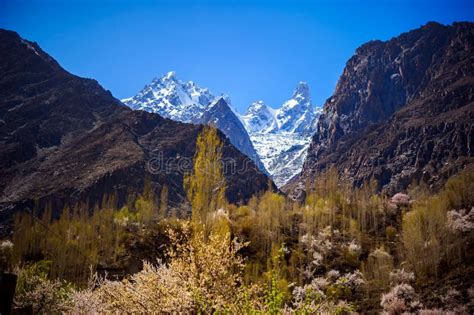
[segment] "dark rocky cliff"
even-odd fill
[[[431,22],[420,28],[403,34],[386,42],[373,41],[361,46],[347,63],[333,95],[326,102],[301,173],[286,186],[295,198],[301,197],[301,193],[307,182],[312,182],[317,175],[332,166],[336,167],[342,176],[356,186],[372,178],[378,181],[380,189],[390,193],[402,190],[413,182],[423,182],[435,189],[449,177],[474,162],[474,23],[454,23],[451,27]]]
[[[24,207],[31,207],[35,199],[44,204],[50,201],[55,209],[60,209],[65,205],[81,202],[97,203],[106,194],[116,193],[122,203],[129,194],[136,195],[143,190],[145,177],[150,177],[155,190],[159,193],[164,184],[168,185],[171,203],[176,204],[182,202],[185,194],[183,190],[183,170],[190,170],[195,149],[195,141],[202,126],[176,122],[157,115],[128,109],[95,81],[74,76],[63,69],[36,44],[22,39],[15,32],[0,30],[0,223],[10,218],[13,212]],[[224,143],[224,158],[236,164],[224,169],[227,180],[227,198],[232,202],[243,200],[268,187],[268,178],[260,172],[249,158],[242,154],[220,133]],[[160,161],[170,162],[163,165]]]
[[[237,116],[232,110],[224,97],[220,97],[213,102],[203,113],[199,118],[193,121],[194,123],[212,125],[224,133],[228,137],[230,142],[243,153],[253,160],[256,165],[258,166],[261,171],[268,175],[263,164],[255,150],[248,134],[242,123]]]

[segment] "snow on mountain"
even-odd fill
[[[249,133],[265,132],[269,132],[277,128],[277,121],[275,115],[275,110],[269,107],[262,102],[264,101],[257,101],[252,104],[241,118],[243,122],[245,127]]]
[[[317,119],[321,110],[312,106],[309,88],[306,82],[300,82],[295,89],[291,98],[282,104],[281,108],[275,109],[267,105],[262,100],[252,103],[244,115],[239,115],[231,106],[230,99],[227,95],[215,96],[207,88],[201,88],[192,81],[185,82],[177,79],[175,72],[170,72],[160,78],[156,78],[136,95],[121,101],[131,108],[156,113],[174,120],[190,123],[212,124],[228,136],[232,144],[253,160],[261,170],[271,175],[278,186],[284,185],[291,177],[300,172],[312,134],[314,133]]]
[[[232,144],[254,161],[261,171],[268,173],[254,148],[247,132],[238,114],[231,106],[230,98],[226,95],[222,95],[217,97],[212,94],[209,89],[201,88],[192,81],[184,82],[176,78],[176,73],[172,71],[159,78],[155,78],[151,83],[147,85],[136,95],[130,98],[123,99],[122,102],[131,108],[137,110],[142,110],[159,114],[164,117],[183,122],[199,124],[211,124],[223,132],[229,139]]]
[[[192,81],[184,82],[177,79],[174,70],[159,78],[153,79],[151,83],[147,85],[136,95],[130,98],[124,99],[121,101],[131,108],[137,110],[142,110],[159,114],[164,117],[183,122],[190,122],[201,115],[209,103],[210,103],[216,98],[209,90],[201,88]]]
[[[279,110],[276,116],[279,126],[279,130],[294,133],[300,133],[309,125],[312,120],[314,115],[309,92],[309,88],[306,82],[300,82],[296,88],[291,99],[285,102]]]
[[[286,132],[282,132],[278,133],[261,133],[251,134],[250,138],[251,138],[253,145],[265,167],[271,175],[273,180],[278,187],[282,186],[290,179],[301,170],[311,138],[312,137],[303,137],[297,134]]]
[[[272,175],[273,179],[277,186],[283,186],[291,177],[300,172],[305,158],[307,149],[311,140],[311,136],[315,132],[316,122],[321,112],[320,108],[313,107],[310,96],[309,88],[306,82],[300,82],[295,89],[292,98],[287,101],[279,108],[275,109],[259,101],[252,104],[241,118],[249,134],[254,147],[268,172]]]
[[[213,125],[227,135],[233,144],[254,161],[259,168],[269,175],[259,157],[244,126],[238,116],[229,104],[229,98],[225,96],[221,96],[216,98],[213,102],[209,104],[200,117],[192,121],[196,123]]]

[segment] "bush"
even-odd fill
[[[170,248],[169,254],[170,262],[166,264],[159,262],[155,265],[145,263],[142,271],[122,281],[101,280],[93,285],[98,288],[90,287],[86,292],[78,292],[72,296],[73,304],[71,311],[100,312],[113,312],[140,313],[153,311],[187,313],[239,312],[246,307],[254,308],[261,307],[260,301],[255,298],[261,290],[256,286],[247,286],[243,285],[242,273],[244,265],[242,259],[237,253],[243,245],[231,239],[229,234],[224,235],[211,234],[206,242],[202,231],[193,236],[188,225],[183,228],[185,240],[170,230],[170,238],[177,248]],[[84,300],[89,298],[94,301],[89,308],[84,309]],[[249,302],[248,296],[255,297]]]
[[[380,292],[385,290],[389,287],[390,279],[390,274],[394,267],[393,257],[381,247],[375,250],[369,254],[367,261],[365,270],[365,274],[370,284],[372,290]]]
[[[8,240],[3,240],[5,241],[0,241],[0,273],[5,272],[11,269],[12,265],[13,253],[13,244],[12,242]]]
[[[34,264],[25,266],[16,270],[18,277],[15,297],[14,302],[15,306],[19,308],[24,308],[31,307],[34,314],[44,314],[61,313],[68,309],[70,300],[70,295],[72,291],[72,287],[65,282],[54,280],[49,280],[47,277],[51,263],[47,261],[41,261]]]

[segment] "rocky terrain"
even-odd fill
[[[137,95],[122,100],[124,104],[135,110],[143,110],[148,112],[157,113],[164,117],[181,122],[200,124],[209,124],[214,126],[223,132],[229,139],[232,144],[253,160],[262,172],[268,173],[261,161],[253,146],[249,136],[238,117],[238,114],[231,108],[230,99],[227,95],[215,96],[206,88],[202,88],[192,81],[185,82],[178,79],[174,70],[161,77],[153,79],[151,83],[146,85]]]
[[[224,97],[218,97],[206,107],[200,116],[194,119],[192,123],[211,125],[216,127],[229,137],[229,139],[234,146],[253,160],[262,172],[268,175],[268,173],[258,154],[255,150],[251,140],[247,132],[238,116],[229,105],[229,100]]]
[[[291,98],[276,109],[266,105],[261,101],[251,104],[244,115],[240,115],[232,108],[230,99],[227,95],[215,96],[206,88],[202,88],[192,81],[185,82],[178,79],[172,70],[160,78],[155,78],[136,95],[122,100],[128,106],[133,109],[157,113],[163,116],[177,121],[201,124],[210,124],[215,126],[230,138],[231,143],[255,162],[261,171],[270,175],[277,185],[281,186],[301,170],[312,135],[321,109],[312,106],[308,85],[303,81],[298,84]]]
[[[335,166],[345,179],[358,186],[372,178],[378,182],[379,188],[390,193],[404,190],[413,182],[424,182],[431,188],[438,188],[447,178],[474,163],[474,24],[466,22],[446,26],[432,22],[417,29],[403,34],[388,41],[372,41],[361,46],[347,63],[333,95],[326,101],[306,158],[301,174],[294,178],[286,187],[295,198],[301,197],[305,185],[331,166]]]
[[[15,32],[0,30],[0,222],[5,222],[15,210],[30,206],[37,200],[40,204],[51,203],[56,210],[68,204],[79,202],[97,203],[107,194],[116,194],[120,202],[124,202],[128,195],[135,195],[142,192],[146,176],[151,179],[153,187],[158,194],[164,184],[168,185],[170,204],[183,202],[183,172],[190,169],[195,148],[195,140],[202,126],[176,122],[158,115],[141,111],[132,111],[100,86],[96,81],[75,76],[67,72],[35,43],[24,40]],[[226,168],[227,196],[232,203],[244,200],[268,187],[268,179],[247,157],[242,154],[220,133],[224,143],[224,157],[235,162],[235,168]],[[163,165],[160,161],[169,162]]]

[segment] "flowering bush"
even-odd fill
[[[396,269],[390,272],[390,280],[391,290],[387,293],[382,295],[380,304],[383,308],[385,314],[401,314],[405,312],[415,312],[422,306],[414,289],[411,284],[415,279],[413,272],[408,272],[403,269]]]
[[[389,293],[382,294],[381,302],[380,304],[383,308],[385,314],[401,314],[405,312],[415,312],[421,307],[421,303],[419,302],[418,297],[414,289],[411,285],[404,283],[397,285],[391,289]]]
[[[293,294],[292,307],[286,306],[286,312],[306,313],[349,312],[353,311],[353,306],[346,299],[351,298],[358,292],[365,283],[362,273],[358,270],[341,274],[339,270],[332,269],[324,273],[326,267],[325,260],[328,257],[332,257],[339,252],[348,252],[358,257],[362,248],[354,240],[344,241],[342,234],[338,231],[328,226],[320,231],[314,236],[306,234],[302,237],[300,241],[309,257],[311,258],[305,266],[303,274],[306,282],[302,285],[294,287]]]
[[[411,201],[409,195],[402,193],[396,193],[391,199],[390,201],[391,203],[396,205],[397,206],[406,206],[410,205]]]
[[[448,229],[452,232],[460,232],[464,233],[472,231],[474,228],[474,206],[469,212],[465,209],[448,211],[447,216],[447,225]]]
[[[311,258],[309,263],[304,266],[303,275],[306,279],[312,279],[317,274],[324,273],[327,268],[331,268],[331,264],[342,260],[346,263],[350,263],[357,262],[361,253],[361,246],[353,239],[347,237],[337,229],[332,229],[330,225],[319,231],[315,235],[305,234],[300,238],[300,242],[307,255]]]
[[[315,277],[310,283],[293,288],[293,299],[292,303],[294,312],[301,313],[315,313],[334,312],[337,310],[349,312],[353,310],[352,305],[346,299],[360,289],[365,283],[361,272],[357,270],[351,273],[341,275],[339,271],[335,270],[329,270],[324,277]]]
[[[232,240],[229,234],[223,235],[211,234],[206,241],[201,233],[192,234],[188,224],[184,228],[184,240],[170,230],[170,238],[176,247],[168,252],[170,260],[168,264],[160,262],[155,265],[146,262],[142,271],[122,281],[98,280],[86,291],[73,294],[71,311],[90,312],[124,312],[139,313],[157,311],[168,313],[187,313],[200,312],[204,313],[223,312],[241,312],[243,308],[261,308],[260,300],[256,299],[249,301],[248,296],[258,296],[261,292],[260,288],[256,286],[246,287],[242,282],[243,259],[236,253],[245,245]]]
[[[391,286],[395,286],[396,285],[406,283],[410,284],[411,283],[415,280],[415,276],[413,272],[409,272],[405,271],[402,267],[402,269],[396,269],[391,272],[390,273],[390,282]]]
[[[60,281],[47,279],[47,272],[49,267],[49,263],[45,261],[41,261],[35,264],[16,269],[18,277],[16,292],[14,303],[17,308],[26,308],[31,307],[34,314],[43,314],[60,313],[68,309],[69,305],[69,296],[72,289],[68,284]]]
[[[1,272],[5,271],[11,268],[13,249],[13,244],[12,242],[8,240],[3,240],[5,241],[0,241],[0,272]]]

